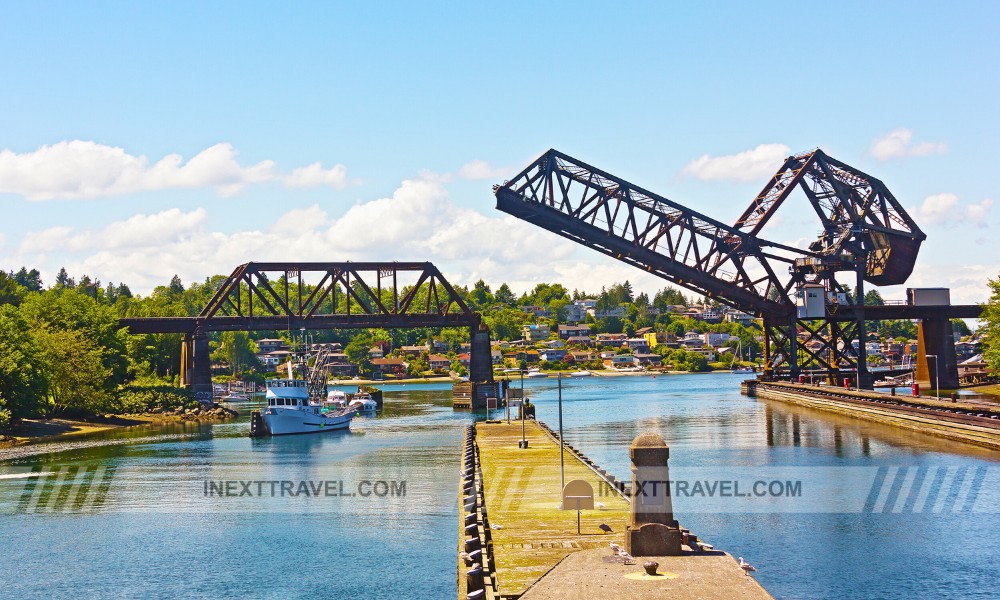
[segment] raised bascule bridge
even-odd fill
[[[434,265],[428,262],[250,262],[237,267],[219,288],[197,317],[141,317],[120,319],[120,324],[134,334],[155,333],[183,333],[180,377],[183,385],[190,386],[200,400],[209,401],[212,396],[211,367],[208,333],[223,331],[284,330],[294,335],[306,330],[327,329],[402,329],[422,327],[465,327],[469,329],[471,343],[469,376],[476,404],[485,406],[486,398],[497,396],[493,380],[489,334],[479,314],[471,310],[454,288]],[[326,380],[312,381],[312,387],[325,392]]]
[[[534,224],[684,288],[760,318],[763,322],[766,379],[794,379],[806,371],[825,376],[834,384],[844,375],[870,390],[874,380],[865,360],[866,322],[875,320],[920,319],[916,379],[925,382],[939,380],[943,389],[958,387],[958,374],[950,318],[978,318],[982,307],[950,305],[946,290],[908,290],[908,304],[864,306],[865,286],[903,285],[911,273],[925,235],[881,181],[817,150],[790,156],[732,226],[723,223],[553,149],[543,154],[514,178],[494,188],[497,209]],[[791,196],[804,196],[819,221],[820,235],[805,249],[761,237],[767,225]],[[854,285],[854,296],[844,285]]]

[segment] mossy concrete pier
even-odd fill
[[[923,396],[895,396],[869,391],[783,382],[768,382],[749,380],[742,383],[741,390],[746,396],[782,402],[877,422],[941,438],[969,443],[996,450],[1000,448],[1000,408],[994,404],[989,405]]]
[[[584,480],[594,488],[595,509],[580,512],[578,534],[576,510],[561,510],[562,497],[558,435],[542,423],[529,421],[523,425],[527,448],[521,448],[522,424],[517,422],[479,422],[466,440],[461,499],[463,516],[459,568],[459,598],[541,599],[546,598],[731,598],[766,599],[771,597],[753,578],[745,574],[731,555],[715,550],[681,527],[685,541],[679,556],[637,557],[631,565],[611,550],[612,542],[623,547],[630,518],[630,489],[568,444],[564,448],[565,481]],[[651,559],[659,563],[658,575],[646,575],[642,564]]]

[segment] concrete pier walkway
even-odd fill
[[[691,552],[685,545],[685,555],[656,558],[661,576],[646,576],[642,564],[649,557],[636,557],[634,565],[627,565],[610,550],[610,543],[624,544],[624,534],[629,518],[629,501],[608,484],[606,479],[567,448],[564,452],[565,481],[582,479],[593,485],[596,509],[581,511],[578,534],[576,510],[561,510],[559,444],[536,423],[530,420],[525,427],[528,449],[520,449],[521,422],[479,423],[476,427],[476,443],[482,471],[484,503],[491,529],[495,574],[501,598],[725,598],[767,599],[771,596],[751,577],[746,575],[730,555],[716,551]]]

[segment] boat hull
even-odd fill
[[[317,414],[304,410],[291,410],[273,407],[262,410],[262,417],[270,435],[286,435],[327,432],[347,429],[354,415],[353,410],[332,416],[328,413],[322,414]]]

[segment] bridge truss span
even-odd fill
[[[770,243],[762,244],[752,235],[696,212],[555,150],[549,150],[513,179],[494,189],[499,209],[615,258],[629,263],[710,298],[717,298],[757,314],[769,313],[790,314],[794,306],[788,302],[788,289],[770,263],[783,263],[787,269],[795,258],[787,255],[790,249],[800,256],[802,251]]]

